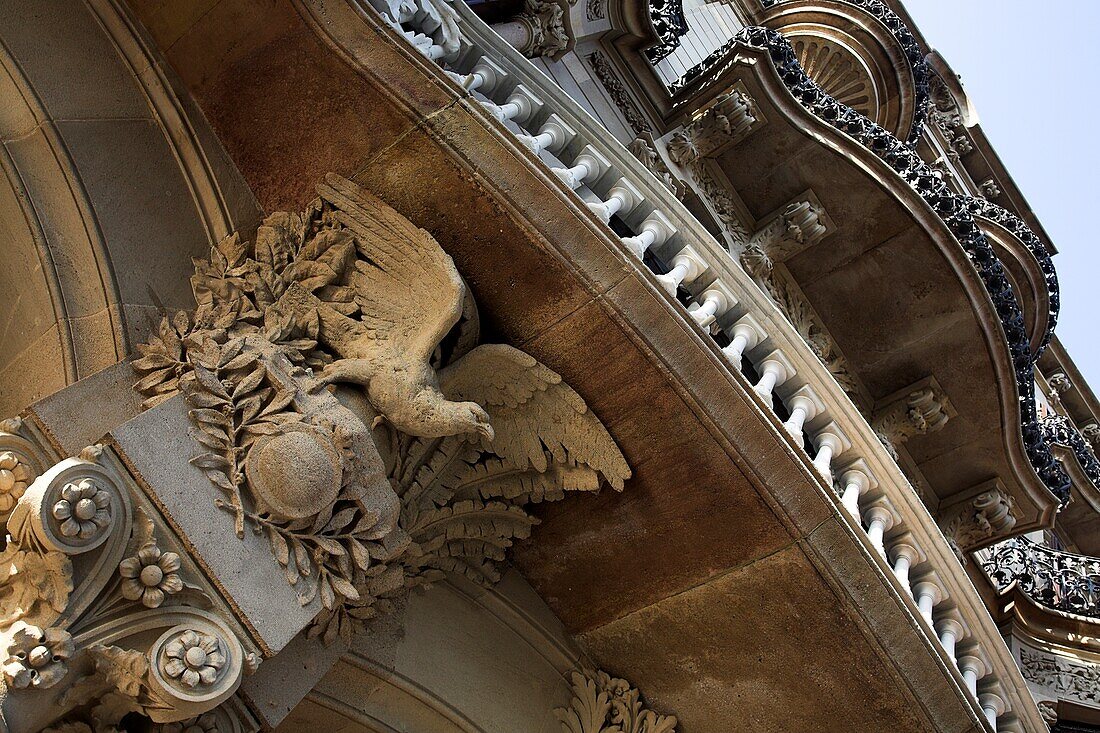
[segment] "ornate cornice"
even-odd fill
[[[795,99],[815,116],[859,142],[885,162],[919,194],[956,237],[978,274],[1001,322],[1012,361],[1017,383],[1023,443],[1030,462],[1045,486],[1063,503],[1069,499],[1070,478],[1054,456],[1038,419],[1035,397],[1034,373],[1036,360],[1032,354],[1021,308],[1001,262],[975,221],[970,198],[953,193],[936,171],[909,146],[875,123],[833,99],[819,88],[800,66],[789,42],[777,31],[755,26],[742,29],[733,40],[685,77],[685,83],[700,77],[704,70],[713,78],[724,70],[716,66],[736,45],[746,45],[766,50],[781,80]]]

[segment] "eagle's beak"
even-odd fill
[[[495,432],[491,425],[488,422],[477,425],[476,431],[489,442],[492,442],[495,436]]]

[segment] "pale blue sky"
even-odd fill
[[[1028,0],[902,0],[928,43],[940,52],[960,77],[978,112],[981,126],[1060,252],[1054,259],[1061,285],[1062,307],[1057,333],[1095,392],[1100,393],[1100,332],[1096,320],[1100,307],[1100,247],[1095,240],[1100,229],[1090,218],[1100,214],[1100,202],[1096,197],[1096,177],[1100,169],[1100,148],[1097,141],[1100,87],[1095,64],[1097,46],[1096,28],[1100,26],[1100,0],[1049,0],[1043,4]]]

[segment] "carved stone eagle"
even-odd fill
[[[577,393],[561,381],[560,376],[520,350],[502,344],[480,345],[437,372],[431,364],[432,353],[461,318],[467,289],[453,262],[433,237],[372,194],[334,173],[318,189],[322,199],[332,204],[336,220],[354,237],[355,257],[335,286],[335,291],[353,298],[357,311],[350,317],[346,301],[326,301],[323,296],[334,288],[319,288],[319,297],[307,291],[323,281],[303,279],[288,288],[278,304],[301,318],[305,311],[314,310],[319,318],[318,340],[340,358],[323,369],[314,386],[345,382],[363,385],[374,409],[401,432],[418,437],[480,436],[483,447],[512,462],[545,471],[548,452],[556,458],[594,467],[617,489],[630,472],[613,440]]]

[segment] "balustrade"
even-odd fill
[[[922,502],[851,401],[789,323],[738,264],[640,162],[514,50],[510,48],[461,3],[456,4],[462,47],[459,53],[437,57],[418,45],[428,58],[438,58],[456,83],[486,105],[493,117],[508,120],[506,126],[603,224],[615,217],[630,233],[619,238],[625,250],[638,260],[663,263],[668,271],[652,273],[656,281],[687,317],[715,338],[732,369],[748,377],[763,407],[797,451],[813,450],[805,458],[831,489],[834,472],[839,476],[839,503],[869,550],[923,623],[924,632],[958,671],[961,687],[968,691],[976,714],[984,715],[995,732],[997,724],[1011,726],[1021,717],[1038,718],[1024,684],[982,602]],[[414,22],[400,23],[408,38],[418,32]],[[686,307],[675,299],[684,289],[689,293]],[[1003,692],[993,692],[1005,677],[1011,677]],[[388,17],[386,6],[379,0],[379,12]]]

